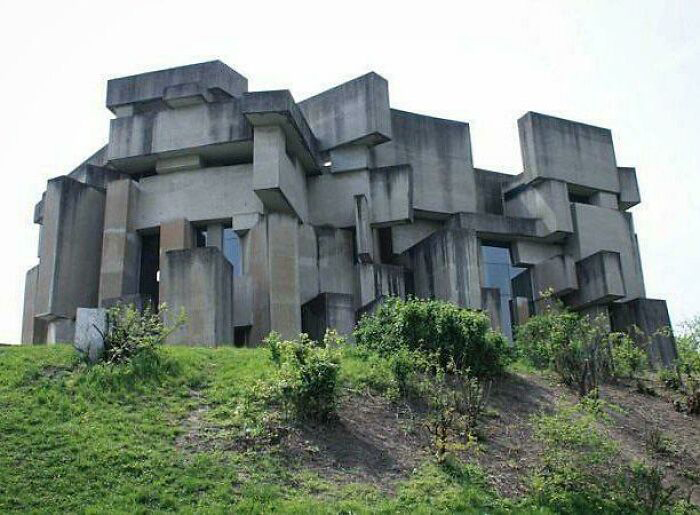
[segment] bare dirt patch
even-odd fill
[[[281,443],[282,452],[294,460],[301,467],[317,471],[323,477],[344,483],[361,482],[374,484],[381,489],[391,491],[395,481],[405,478],[426,459],[428,440],[418,423],[404,410],[382,397],[352,394],[343,398],[339,407],[337,420],[325,425],[306,423],[295,426]]]

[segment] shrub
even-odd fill
[[[700,317],[696,317],[690,321],[684,323],[682,332],[677,339],[678,358],[676,362],[674,381],[668,380],[672,377],[669,372],[661,379],[665,379],[668,385],[677,389],[681,396],[674,404],[677,410],[690,414],[700,414]]]
[[[582,398],[597,390],[599,384],[612,378],[626,376],[631,377],[642,371],[646,366],[646,354],[625,333],[609,332],[604,317],[590,318],[571,311],[560,304],[550,303],[543,314],[532,317],[516,329],[516,343],[521,354],[535,367],[551,369],[559,375],[564,383],[575,389]]]
[[[491,330],[488,316],[482,312],[461,308],[446,301],[413,299],[404,300],[392,296],[378,307],[374,314],[362,316],[354,334],[358,344],[383,356],[391,356],[405,349],[435,355],[440,366],[444,369],[452,362],[458,370],[469,369],[476,377],[490,377],[501,373],[510,360],[511,352],[510,346],[502,335]]]
[[[141,312],[134,305],[119,304],[107,310],[108,332],[103,335],[104,349],[102,357],[103,361],[109,364],[121,364],[130,362],[138,355],[147,354],[155,356],[157,350],[165,341],[169,335],[185,323],[185,315],[183,310],[170,325],[163,321],[167,315],[167,306],[163,303],[157,311],[148,306]]]
[[[337,347],[343,340],[333,331],[327,331],[322,346],[313,341],[305,334],[301,334],[297,340],[282,341],[277,333],[273,332],[264,340],[264,344],[269,348],[271,361],[276,365],[278,374],[275,385],[287,412],[290,407],[298,418],[325,422],[331,419],[335,413],[338,394],[338,380],[340,365],[340,352]]]
[[[421,390],[428,403],[429,410],[426,425],[429,431],[434,448],[436,457],[439,463],[444,462],[450,450],[456,450],[469,445],[475,440],[477,425],[488,400],[491,383],[485,384],[478,379],[470,375],[468,370],[464,371],[455,368],[453,364],[449,364],[446,370],[439,368],[432,374],[425,375],[421,384]],[[464,443],[457,442],[458,437],[464,438]]]

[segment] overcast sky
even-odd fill
[[[37,226],[32,224],[32,212],[49,178],[67,173],[107,142],[110,113],[104,106],[107,79],[218,58],[248,78],[250,90],[290,89],[297,101],[372,70],[389,80],[391,107],[470,122],[475,166],[517,174],[522,170],[516,122],[526,111],[533,110],[612,129],[618,165],[636,167],[643,203],[633,209],[640,244],[648,298],[667,298],[674,324],[700,312],[700,89],[700,1],[574,1],[378,2],[305,2],[300,0],[280,2],[109,1],[7,2],[0,8],[0,168],[5,188],[0,193],[0,219],[4,228],[0,258],[0,342],[19,342],[25,271],[37,263]]]

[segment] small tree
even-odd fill
[[[277,366],[278,371],[275,386],[285,406],[285,412],[290,406],[298,418],[326,422],[333,418],[336,408],[338,393],[338,379],[340,367],[340,354],[337,346],[344,341],[334,331],[326,331],[322,347],[302,333],[296,340],[282,341],[277,333],[273,332],[264,340],[264,344],[269,348],[271,361]]]
[[[119,304],[107,310],[107,332],[103,336],[104,344],[103,361],[109,364],[118,364],[130,362],[136,355],[147,354],[155,355],[156,351],[165,341],[169,335],[185,323],[186,316],[183,310],[170,325],[163,321],[168,313],[166,304],[161,304],[156,312],[149,304],[141,311],[131,304]]]

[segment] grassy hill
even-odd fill
[[[583,449],[578,463],[595,468],[598,454],[623,462],[643,461],[657,465],[664,475],[663,485],[678,487],[673,498],[700,502],[700,420],[677,413],[658,387],[656,395],[645,395],[624,384],[603,388],[604,403],[586,412],[576,408],[576,399],[551,377],[517,366],[494,385],[476,444],[455,447],[451,460],[436,464],[420,406],[389,399],[376,385],[371,367],[350,351],[342,353],[342,393],[337,420],[329,424],[298,423],[286,418],[280,407],[267,405],[260,391],[273,372],[267,349],[164,347],[162,363],[129,367],[86,366],[78,363],[72,347],[59,345],[40,347],[0,347],[0,512],[149,512],[153,511],[347,513],[384,512],[499,512],[554,513],[557,506],[535,494],[543,472],[556,465],[561,449]]]

